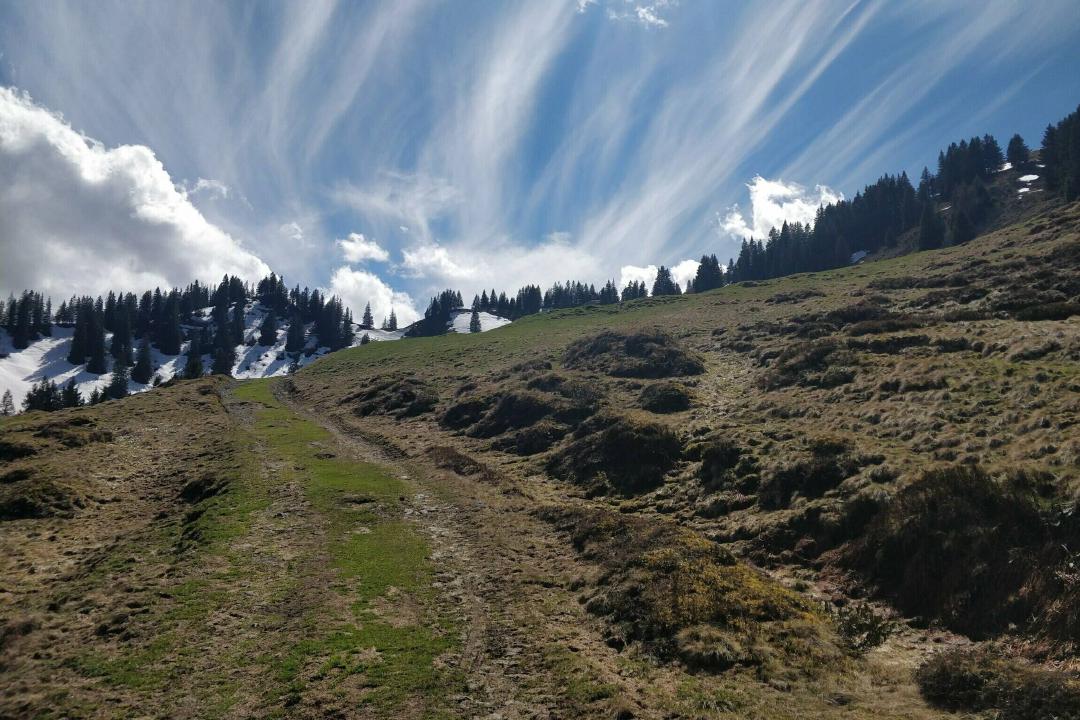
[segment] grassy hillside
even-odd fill
[[[85,409],[0,420],[0,673],[0,715],[7,717],[368,717],[935,718],[960,710],[1015,718],[1072,716],[1080,702],[1071,671],[1080,626],[1073,554],[1080,543],[1076,495],[1080,472],[1080,205],[1047,206],[1033,216],[962,246],[706,293],[536,315],[491,332],[372,344],[330,355],[281,382],[204,379]]]

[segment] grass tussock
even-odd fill
[[[659,414],[665,414],[683,411],[689,408],[691,404],[691,396],[689,390],[683,385],[673,382],[661,382],[649,385],[642,390],[639,397],[639,402],[642,408],[651,412]]]
[[[603,573],[586,601],[587,610],[610,620],[615,644],[639,640],[663,658],[677,659],[700,670],[723,671],[735,666],[754,666],[767,673],[783,667],[805,669],[841,655],[824,617],[807,600],[739,561],[719,545],[668,520],[647,519],[599,509],[581,510],[551,509],[544,515],[569,534],[574,547],[586,558],[599,564]]]
[[[999,720],[1067,720],[1080,717],[1080,683],[1061,672],[1032,666],[1005,658],[986,648],[952,650],[935,655],[917,670],[916,679],[921,693],[930,703],[949,710],[967,712],[993,712]]]
[[[417,416],[432,411],[438,402],[438,396],[428,384],[418,378],[410,377],[394,377],[377,380],[358,392],[345,396],[341,403],[355,403],[354,412],[361,417],[372,415],[387,415],[397,418],[405,418]]]
[[[706,370],[700,357],[684,348],[671,336],[660,332],[645,332],[627,333],[605,331],[596,335],[575,341],[566,350],[563,361],[567,368],[592,370],[616,377],[659,378],[699,375]]]
[[[611,420],[604,417],[603,428],[584,435],[550,458],[546,469],[552,476],[587,487],[596,494],[612,492],[624,495],[633,495],[653,489],[661,484],[666,473],[672,469],[682,456],[682,442],[667,426],[656,423],[643,423],[626,419]]]

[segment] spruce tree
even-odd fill
[[[138,383],[145,384],[149,383],[153,372],[149,340],[145,336],[140,343],[137,354],[136,361],[131,373],[131,379]]]
[[[1023,139],[1019,134],[1014,134],[1007,145],[1006,158],[1013,168],[1019,170],[1023,166],[1027,164],[1030,158],[1030,151]]]
[[[15,414],[15,407],[12,394],[10,390],[5,390],[2,397],[0,400],[0,416],[10,416]]]
[[[373,318],[370,306],[370,303],[367,303],[362,317],[361,327],[364,329],[373,329]]]
[[[474,309],[471,314],[470,324],[469,327],[470,333],[477,333],[481,332],[481,322],[478,311]]]
[[[79,407],[83,405],[84,401],[76,385],[75,379],[72,377],[64,387],[61,394],[61,403],[63,407],[68,408]]]
[[[89,359],[86,366],[87,371],[98,375],[107,373],[105,341],[105,334],[102,315],[96,308],[91,313],[91,321],[88,330],[88,338],[89,346],[88,351]]]
[[[198,338],[193,338],[189,346],[186,364],[184,365],[183,376],[186,379],[196,379],[202,377],[204,373],[200,343]]]
[[[101,402],[105,399],[104,395],[98,388],[94,388],[91,393],[88,399],[88,404],[93,405],[99,404]]]
[[[214,353],[211,368],[211,374],[230,375],[232,371],[235,361],[235,350],[231,348],[217,347]]]
[[[127,365],[122,358],[115,360],[111,379],[105,391],[105,395],[110,399],[121,399],[129,394],[129,370]]]
[[[274,311],[267,313],[260,327],[260,333],[258,343],[262,346],[271,346],[275,344],[277,340],[277,322]]]
[[[653,296],[672,295],[679,294],[678,288],[672,278],[669,270],[665,266],[661,265],[658,271],[653,285],[652,292]]]
[[[398,330],[398,321],[395,312],[392,307],[388,322],[387,330],[394,331]]]
[[[371,341],[369,336],[366,332],[361,336],[360,345],[365,345],[370,343]]]

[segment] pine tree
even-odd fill
[[[975,237],[975,233],[974,226],[967,212],[959,207],[954,207],[950,215],[949,232],[952,244],[957,245],[966,243]]]
[[[61,393],[61,403],[63,407],[68,408],[79,407],[83,405],[84,401],[76,385],[75,379],[72,377],[64,387]]]
[[[0,400],[0,416],[10,416],[15,414],[15,408],[12,394],[10,390],[5,390],[2,397]]]
[[[88,399],[88,405],[94,405],[98,404],[104,400],[105,398],[104,394],[97,388],[94,388],[91,393]]]
[[[273,346],[277,341],[277,322],[275,314],[273,311],[267,313],[260,327],[260,333],[258,343],[262,346]]]
[[[1006,158],[1013,168],[1018,170],[1029,162],[1030,156],[1030,151],[1023,139],[1019,134],[1014,134],[1007,145]]]
[[[235,361],[235,350],[231,348],[217,347],[214,352],[211,368],[211,374],[231,375]]]
[[[370,306],[370,303],[367,303],[362,317],[361,327],[364,329],[371,329],[374,327],[372,314]]]
[[[652,292],[652,296],[673,295],[679,294],[679,291],[671,276],[670,271],[665,266],[661,265],[658,271],[653,285]]]
[[[388,321],[387,326],[387,330],[394,331],[398,330],[398,321],[394,310],[392,307]]]
[[[145,384],[149,383],[153,372],[150,348],[148,339],[144,337],[140,343],[138,350],[134,367],[131,373],[131,379],[138,383]]]
[[[477,333],[481,332],[481,322],[478,311],[474,309],[471,314],[470,324],[469,327],[470,333]]]
[[[370,343],[371,341],[369,336],[366,332],[361,336],[360,345],[365,345]]]
[[[183,372],[184,379],[196,379],[202,377],[204,373],[200,343],[198,338],[193,338],[190,344],[188,351],[187,360]]]

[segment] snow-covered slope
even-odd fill
[[[34,342],[24,349],[15,351],[6,330],[0,329],[0,355],[7,355],[0,358],[0,395],[6,390],[11,391],[16,407],[21,409],[22,400],[33,384],[46,377],[61,385],[74,378],[83,397],[88,398],[93,389],[104,389],[111,380],[112,372],[99,375],[87,372],[84,366],[67,362],[73,331],[70,327],[53,326],[53,335]],[[245,310],[244,343],[236,347],[236,361],[232,374],[238,378],[254,378],[285,375],[291,362],[284,350],[289,322],[281,321],[274,346],[257,345],[261,325],[267,313],[267,309],[257,303],[249,303]],[[183,370],[190,343],[185,341],[178,356],[165,355],[151,347],[152,364],[162,383]],[[357,327],[353,346],[359,345],[364,334],[372,341],[385,341],[401,339],[403,331],[364,330]],[[316,337],[309,336],[307,347],[299,356],[299,365],[304,366],[329,352],[329,348],[318,346]],[[212,308],[204,308],[194,314],[192,324],[184,326],[188,330],[196,330],[211,319]],[[153,386],[130,381],[131,392],[141,392]],[[211,367],[211,357],[209,353],[203,356],[204,368]]]
[[[472,313],[469,309],[459,309],[453,311],[452,319],[448,326],[448,331],[458,333],[469,333]],[[512,322],[505,318],[485,312],[478,312],[482,332],[496,329]]]
[[[0,329],[0,355],[7,355],[0,358],[0,394],[10,389],[17,408],[21,408],[22,400],[33,384],[46,377],[63,386],[73,377],[83,397],[88,398],[93,389],[105,389],[112,377],[112,372],[99,375],[87,372],[84,366],[67,362],[73,331],[70,327],[54,326],[52,336],[33,342],[27,349],[15,350],[6,330]],[[244,342],[236,347],[236,362],[231,373],[234,377],[246,379],[286,375],[292,360],[285,351],[289,322],[280,319],[275,343],[270,346],[259,345],[260,327],[269,310],[258,303],[248,303],[245,309]],[[152,346],[151,355],[155,374],[163,383],[183,371],[190,342],[185,340],[178,356],[164,355]],[[364,334],[373,342],[400,340],[405,330],[363,329],[356,325],[352,347],[361,345]],[[297,359],[301,368],[331,351],[328,347],[320,346],[309,324],[307,346]],[[457,310],[447,329],[452,332],[469,333],[471,310]],[[202,326],[211,322],[213,308],[204,308],[193,313],[191,324],[185,325],[185,330],[197,332]],[[480,313],[482,332],[509,324],[509,320],[487,313]],[[130,381],[131,392],[140,392],[152,388],[154,383],[145,385]],[[211,354],[203,355],[203,364],[208,370],[212,363]]]

